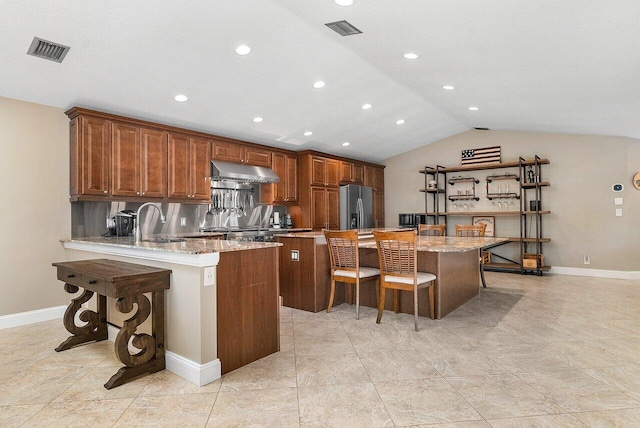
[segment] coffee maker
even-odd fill
[[[273,213],[273,220],[272,227],[275,228],[280,228],[281,226],[281,224],[280,213],[276,211],[276,212]]]

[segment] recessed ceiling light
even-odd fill
[[[446,85],[442,86],[443,89],[448,90],[453,90],[456,88],[453,86],[449,85]]]
[[[350,142],[345,142],[341,144],[343,145],[341,146],[344,146],[345,147],[350,145]]]
[[[363,110],[367,110],[372,108],[372,105],[367,103],[365,104],[363,104],[362,107]]]
[[[323,88],[325,86],[325,82],[323,81],[316,81],[315,83],[314,81],[313,87],[317,89]]]
[[[398,125],[401,125],[405,123],[405,120],[404,119],[400,119],[396,121],[397,126]]]
[[[261,117],[255,117],[254,119],[253,117],[253,122],[258,123],[263,121],[264,119]]]
[[[313,135],[312,134],[312,132],[311,131],[307,131],[302,135],[307,136]]]
[[[236,53],[239,55],[246,55],[250,53],[251,52],[251,48],[249,46],[245,45],[241,45],[236,48]]]
[[[409,52],[404,54],[404,58],[412,60],[418,58],[418,55],[412,52]]]
[[[180,102],[186,102],[188,99],[187,95],[179,94],[174,97],[175,101]]]
[[[474,111],[478,111],[479,109],[478,107],[472,106],[467,108],[469,109],[467,110]]]
[[[335,0],[335,3],[341,6],[350,6],[353,4],[353,0]]]

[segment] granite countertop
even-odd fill
[[[290,233],[282,234],[278,234],[277,237],[292,238],[315,238],[324,237],[323,231],[310,231],[308,232]],[[372,231],[373,229],[367,228],[369,229],[358,229],[358,234],[360,239],[364,239],[368,237],[373,238]],[[377,228],[374,230],[387,231],[392,231],[405,230],[407,229],[391,228]]]
[[[508,238],[474,237],[424,236],[418,236],[417,251],[438,252],[464,252],[492,246],[508,241]],[[359,241],[359,247],[375,249],[377,245],[373,239]]]
[[[76,238],[62,241],[64,242],[96,244],[113,247],[148,250],[154,251],[187,254],[201,254],[258,249],[282,246],[282,244],[277,242],[262,242],[230,241],[218,239],[206,239],[217,235],[209,233],[205,237],[199,238],[185,238],[174,235],[170,236],[161,236],[157,235],[145,238],[150,240],[136,243],[132,237],[108,237]],[[182,240],[179,242],[163,242],[153,241],[153,239],[167,239],[165,238],[178,239]],[[184,235],[194,236],[196,234],[192,233]]]

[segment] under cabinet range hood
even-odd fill
[[[236,181],[250,183],[258,183],[262,184],[271,183],[277,183],[281,180],[276,173],[270,168],[226,162],[211,160],[211,181]]]

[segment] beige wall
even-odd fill
[[[69,142],[68,119],[64,114],[64,110],[0,97],[0,145],[3,153],[0,157],[1,221],[3,230],[0,242],[0,271],[2,275],[0,282],[0,316],[56,306],[66,304],[62,283],[56,280],[56,272],[50,263],[66,259],[59,240],[70,236],[69,169]]]
[[[471,130],[425,146],[386,160],[385,179],[385,202],[387,225],[397,226],[397,214],[401,212],[424,212],[424,194],[418,191],[424,187],[424,175],[417,172],[426,165],[459,166],[462,149],[501,146],[503,161],[517,160],[519,156],[530,158],[535,154],[551,160],[550,165],[543,167],[543,180],[551,182],[551,186],[543,191],[542,208],[551,210],[551,214],[544,217],[543,234],[553,240],[544,246],[545,263],[552,266],[640,272],[640,233],[637,224],[640,211],[640,191],[634,189],[631,182],[632,175],[640,169],[640,141],[630,138],[498,131],[483,131]],[[502,218],[496,217],[496,236],[518,236],[518,218]],[[473,174],[481,180],[477,191],[482,199],[476,205],[476,210],[490,210],[489,201],[485,199],[485,177],[501,170],[477,172]],[[624,197],[623,217],[615,217],[614,197]],[[615,183],[624,183],[624,192],[614,193],[610,187]],[[470,223],[470,217],[451,218],[450,222]],[[591,257],[591,265],[583,265],[583,256],[588,253]],[[512,250],[507,247],[500,250],[509,254]]]

